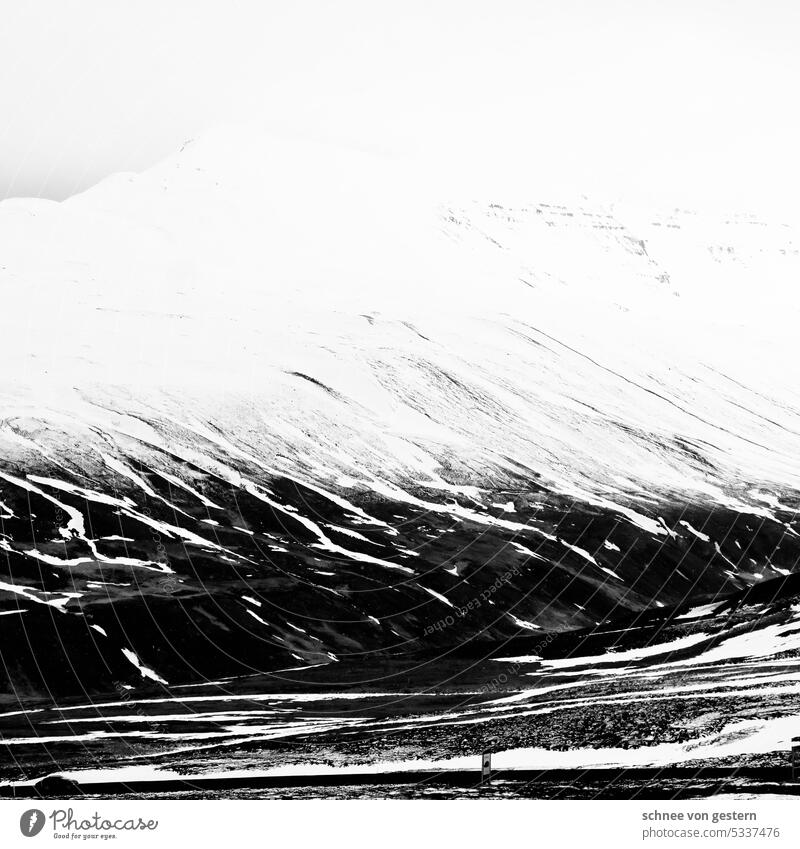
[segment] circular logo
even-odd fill
[[[45,815],[40,809],[31,809],[24,812],[20,818],[20,829],[23,835],[27,837],[32,837],[38,835],[43,828],[45,823]]]

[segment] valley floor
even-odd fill
[[[790,781],[791,739],[800,736],[800,606],[784,601],[723,614],[701,608],[668,622],[605,632],[606,649],[591,655],[577,643],[557,656],[509,655],[496,646],[491,653],[397,659],[375,658],[191,686],[122,689],[110,697],[55,705],[43,703],[0,711],[3,793],[25,795],[46,775],[65,776],[92,794],[131,792],[149,796],[390,797],[518,796],[552,798],[707,796],[718,792],[792,795],[799,787]],[[491,749],[496,779],[490,788],[480,786],[480,753]]]

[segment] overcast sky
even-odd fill
[[[0,36],[0,196],[65,198],[116,170],[143,170],[207,126],[229,121],[262,123],[280,135],[338,141],[419,159],[421,167],[442,170],[466,185],[539,196],[561,190],[609,199],[628,195],[685,204],[774,205],[791,208],[800,194],[798,92],[800,88],[800,5],[792,0],[526,0],[396,0],[296,0],[184,0],[29,0],[5,5]]]

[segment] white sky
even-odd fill
[[[0,195],[64,198],[114,171],[144,169],[208,126],[229,121],[263,123],[280,135],[335,140],[418,158],[423,168],[443,171],[470,190],[529,195],[533,200],[557,193],[584,193],[604,200],[629,195],[684,205],[793,206],[800,193],[800,109],[800,4],[787,0],[526,0],[397,0],[318,0],[239,2],[232,0],[33,0],[5,4],[0,40]]]

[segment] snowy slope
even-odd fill
[[[683,210],[654,211],[580,202],[522,203],[454,198],[405,164],[370,154],[283,142],[228,129],[191,142],[172,158],[142,175],[118,175],[61,204],[29,200],[0,203],[2,312],[0,316],[0,543],[7,561],[0,579],[1,627],[23,629],[26,641],[74,642],[138,674],[139,664],[166,680],[286,662],[316,662],[358,652],[456,643],[475,634],[498,639],[522,629],[584,627],[614,612],[726,593],[793,570],[799,551],[795,517],[800,475],[800,402],[792,331],[798,317],[799,234],[789,226],[741,215],[718,219]],[[27,660],[16,671],[41,687]],[[47,616],[48,628],[25,629],[32,617]]]

